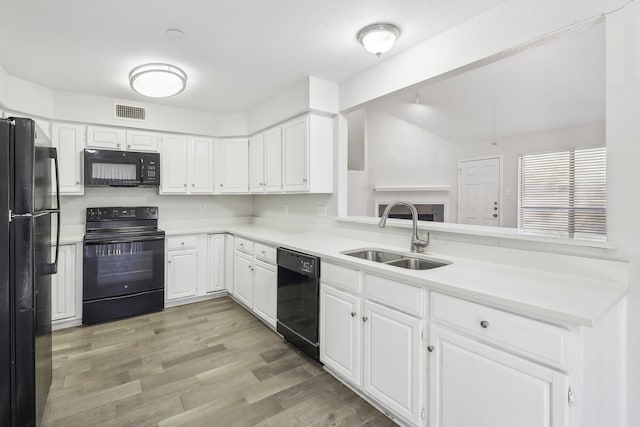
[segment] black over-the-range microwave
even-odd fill
[[[85,186],[144,187],[156,187],[160,185],[160,154],[139,152],[90,149],[86,148],[84,152],[84,180]]]

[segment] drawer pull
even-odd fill
[[[366,322],[368,319],[368,317],[364,316],[362,318],[363,322]]]
[[[350,315],[351,313],[351,317],[356,317],[357,313],[355,312],[351,312]]]
[[[428,352],[430,352],[431,353],[435,351],[435,347],[433,345],[429,345],[427,348]]]
[[[262,250],[261,253],[263,255],[265,255],[266,254],[264,250]]]
[[[484,320],[480,322],[480,326],[485,329],[489,327],[489,322],[485,320]]]

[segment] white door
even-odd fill
[[[83,194],[84,192],[82,164],[83,166],[83,152],[85,145],[85,126],[72,124],[60,123],[54,123],[52,127],[52,146],[56,148],[58,157],[59,167],[60,194]]]
[[[161,183],[160,192],[163,194],[184,194],[188,192],[187,182],[188,148],[186,137],[178,135],[163,135],[161,143],[161,172]]]
[[[87,128],[87,146],[90,147],[115,150],[123,150],[125,146],[126,134],[126,129],[105,127],[89,126]]]
[[[256,260],[254,263],[254,295],[253,308],[254,312],[274,328],[276,327],[277,293],[277,270],[275,266]]]
[[[259,134],[250,138],[249,143],[249,190],[253,193],[260,193],[264,192],[265,181],[264,176],[265,167],[264,162],[264,134]]]
[[[208,253],[209,261],[208,282],[206,288],[207,292],[214,292],[224,290],[225,264],[225,234],[208,235]]]
[[[168,252],[167,281],[167,300],[195,296],[197,295],[198,270],[197,249],[185,249],[183,250],[172,250]]]
[[[270,193],[275,193],[282,192],[282,132],[280,127],[276,127],[276,128],[265,131],[264,136],[264,191]]]
[[[189,137],[189,159],[188,163],[189,183],[189,192],[192,194],[213,194],[214,168],[214,140],[211,138],[193,137]]]
[[[361,361],[362,339],[362,324],[359,297],[344,292],[322,283],[320,293],[320,360],[326,365],[357,386],[361,386]]]
[[[459,223],[492,226],[499,226],[501,222],[500,211],[501,182],[500,171],[501,158],[492,158],[488,159],[459,161],[459,188],[458,203]]]
[[[420,385],[425,373],[422,368],[422,354],[421,330],[422,322],[418,319],[395,310],[390,309],[365,299],[364,307],[364,389],[376,399],[399,415],[415,425],[419,424],[422,407],[422,401]]]
[[[158,151],[160,136],[156,133],[144,131],[130,130],[126,131],[127,146],[127,150],[136,151],[156,152]]]
[[[568,389],[566,376],[550,369],[466,338],[432,324],[430,331],[430,342],[434,349],[429,355],[430,388],[429,399],[430,427],[454,427],[463,426],[486,427],[559,427],[568,425],[565,397]]]
[[[234,283],[234,295],[238,300],[252,310],[253,302],[253,268],[251,259],[236,252],[234,260],[234,275],[233,279]]]
[[[59,251],[58,268],[56,274],[51,276],[51,300],[52,304],[51,319],[53,321],[72,318],[76,316],[76,306],[75,245],[61,245]],[[52,248],[53,254],[55,258],[55,248]]]
[[[248,193],[248,140],[244,138],[240,139],[220,139],[220,161],[219,166],[221,170],[221,179],[219,184],[221,193]]]
[[[304,192],[309,190],[308,173],[308,149],[309,135],[308,116],[305,116],[286,123],[282,126],[283,159],[284,165],[284,177],[283,188],[285,192]]]

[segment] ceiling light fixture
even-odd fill
[[[365,48],[369,52],[379,57],[392,48],[395,42],[400,35],[400,31],[398,27],[392,24],[386,23],[377,23],[361,29],[358,33],[357,39]]]
[[[179,68],[170,64],[158,63],[151,63],[141,65],[135,68],[130,72],[129,77],[130,85],[133,90],[147,97],[158,98],[170,97],[181,93],[186,87],[187,76],[185,72]]]

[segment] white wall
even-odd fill
[[[6,91],[3,98],[0,98],[0,102],[8,109],[19,112],[27,113],[38,116],[49,118],[53,117],[53,90],[7,74],[6,79]]]
[[[157,189],[149,188],[122,188],[118,189],[102,187],[91,188],[86,187],[84,196],[62,196],[61,201],[61,225],[79,225],[85,223],[86,207],[123,206],[158,206],[160,221],[200,219],[209,219],[252,215],[252,196],[170,196],[157,194]]]

